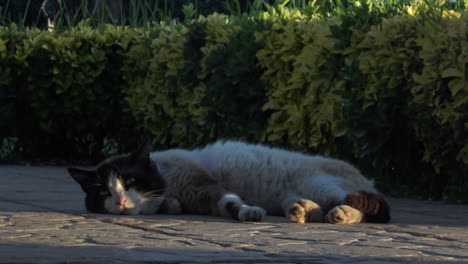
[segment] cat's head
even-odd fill
[[[132,215],[141,213],[148,209],[149,203],[156,207],[158,203],[162,203],[162,194],[164,191],[164,181],[149,156],[150,150],[150,145],[146,141],[133,153],[117,155],[110,157],[99,163],[95,170],[86,170],[75,168],[69,168],[68,171],[73,178],[79,183],[86,194],[85,203],[88,211],[97,213],[128,214]]]

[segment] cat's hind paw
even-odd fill
[[[362,222],[363,216],[363,214],[358,210],[346,205],[341,205],[335,207],[328,212],[325,218],[326,222],[334,224],[349,224],[358,223]]]
[[[242,205],[239,210],[238,217],[239,220],[243,222],[244,221],[262,221],[266,215],[266,211],[263,208],[255,206]]]
[[[289,210],[288,208],[287,216],[290,222],[296,223],[315,222],[322,222],[323,217],[321,208],[317,203],[305,199],[301,199],[296,202],[290,205]]]

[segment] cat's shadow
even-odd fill
[[[300,225],[289,223],[285,217],[273,216],[267,216],[263,222],[252,223],[252,222],[242,223],[233,219],[214,216],[181,214],[129,215],[95,214],[87,212],[81,201],[82,199],[81,194],[73,199],[62,200],[60,203],[54,203],[43,201],[29,202],[28,205],[17,204],[14,211],[31,211],[30,203],[39,211],[62,213],[75,215],[110,223],[115,223],[128,224],[137,222],[155,224],[166,223],[203,223],[208,224],[213,223],[258,225],[271,224],[298,226],[304,226],[319,225],[334,226],[339,229],[343,229],[338,225],[334,225],[322,223],[308,223],[304,225]],[[387,224],[383,225],[402,226],[412,225],[419,226],[432,226],[453,227],[468,226],[468,206],[464,205],[448,204],[444,202],[424,201],[390,198],[389,202],[392,208],[392,220]],[[382,225],[382,224],[371,223],[352,225],[361,228],[368,226]]]
[[[290,223],[285,217],[275,216],[268,216],[261,222],[241,222],[232,219],[214,216],[185,214],[171,215],[164,214],[156,215],[116,215],[81,213],[80,215],[90,219],[94,219],[112,224],[134,226],[134,225],[145,226],[155,226],[168,228],[172,226],[180,226],[186,224],[206,225],[207,227],[219,225],[226,226],[257,226],[262,225],[266,226],[271,225],[293,228],[329,227],[335,229],[343,229],[352,228],[350,229],[372,228],[376,227],[381,228],[389,227],[390,228],[399,227],[406,228],[412,226],[424,226],[433,227],[437,226],[444,227],[462,227],[468,225],[464,221],[460,221],[460,218],[451,216],[439,217],[435,217],[423,219],[417,215],[409,215],[405,212],[398,210],[391,221],[385,224],[373,223],[365,223],[349,225],[337,225],[326,223],[314,223],[298,224]]]
[[[468,205],[459,205],[438,201],[427,201],[403,199],[389,198],[389,202],[392,208],[392,220],[387,224],[382,225],[405,226],[409,225],[422,226],[436,226],[451,227],[468,226]],[[74,208],[73,213],[84,216],[88,218],[92,218],[111,223],[116,223],[133,222],[137,221],[153,223],[167,223],[171,222],[176,223],[210,223],[243,224],[240,222],[232,219],[214,216],[203,215],[175,214],[139,215],[131,216],[127,215],[93,214],[87,213],[84,207]],[[285,217],[275,216],[267,216],[264,221],[255,223],[251,222],[243,223],[252,225],[277,224],[285,224],[293,226],[298,225],[290,223]],[[366,223],[353,226],[359,227],[374,226],[383,224]],[[316,225],[337,226],[323,223],[308,223],[304,226]]]
[[[144,215],[121,215],[99,214],[83,213],[79,215],[89,218],[96,219],[100,221],[112,223],[117,224],[134,223],[138,223],[167,224],[200,223],[223,223],[259,225],[271,224],[288,223],[287,219],[285,217],[273,216],[268,216],[261,222],[247,222],[243,223],[229,218],[225,218],[221,217],[204,215],[186,214],[171,214],[173,215],[166,214]]]

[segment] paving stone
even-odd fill
[[[468,206],[449,204],[443,202],[389,199],[393,212],[393,221],[388,224],[363,224],[342,226],[322,223],[306,224],[291,224],[281,217],[267,217],[264,223],[243,223],[217,217],[194,215],[164,215],[142,216],[100,215],[86,212],[83,202],[84,195],[79,187],[68,175],[64,167],[0,166],[0,177],[3,183],[0,187],[0,263],[164,263],[383,263],[441,263],[468,262]]]

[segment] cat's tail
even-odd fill
[[[364,191],[356,191],[348,194],[345,199],[345,204],[354,208],[362,212],[364,216],[362,222],[379,223],[386,223],[391,220],[390,211],[390,207],[383,195],[379,194],[372,193]]]

